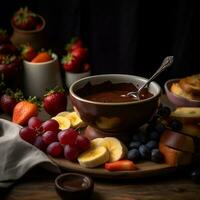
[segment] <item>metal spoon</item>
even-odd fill
[[[143,89],[155,78],[162,72],[167,68],[173,63],[173,56],[169,56],[167,57],[163,60],[163,61],[161,65],[157,70],[151,77],[152,78],[148,78],[150,79],[136,91],[134,91],[130,92],[125,95],[122,96],[131,96],[135,98],[135,100],[140,100],[140,94]]]

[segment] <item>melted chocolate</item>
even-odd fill
[[[113,83],[110,81],[106,81],[100,84],[93,85],[89,82],[82,88],[77,90],[76,93],[81,97],[88,100],[99,102],[111,103],[128,102],[134,101],[138,100],[131,96],[129,96],[125,95],[129,92],[134,91],[138,90],[137,89],[134,84],[130,83]],[[154,95],[147,90],[148,89],[143,89],[140,95],[140,99],[146,99]]]

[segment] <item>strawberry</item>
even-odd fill
[[[18,91],[14,92],[10,89],[6,89],[5,93],[1,96],[0,100],[0,104],[2,111],[6,114],[12,114],[14,108],[18,101],[19,102],[23,97],[23,95],[21,90],[16,90]]]
[[[81,48],[78,48],[74,49],[71,53],[72,56],[77,59],[82,63],[86,60],[87,54],[87,49],[85,48],[79,47]]]
[[[16,78],[16,74],[18,74],[21,66],[21,62],[20,58],[14,55],[0,54],[0,74],[3,74],[5,83],[7,81],[12,81]]]
[[[68,55],[63,57],[61,62],[65,71],[74,72],[79,72],[80,70],[81,65],[80,64],[79,60],[73,57],[71,53],[68,53]]]
[[[23,45],[19,45],[21,46],[19,47],[22,59],[29,61],[30,61],[35,57],[36,57],[37,54],[34,48],[29,44],[21,44]]]
[[[24,7],[26,8],[20,8],[14,15],[12,19],[14,25],[18,28],[24,30],[34,30],[36,28],[37,24],[37,19],[36,21],[37,15],[30,10],[29,11],[28,7]]]
[[[31,98],[27,99],[29,100],[23,100],[17,103],[14,108],[12,118],[12,122],[16,123],[23,126],[26,125],[27,125],[29,119],[34,116],[37,116],[39,108],[39,104],[37,98],[35,97]]]
[[[45,110],[49,115],[54,116],[60,112],[65,111],[66,111],[67,103],[67,96],[63,88],[55,87],[55,88],[49,91],[44,95],[43,100],[43,105]]]
[[[82,40],[76,37],[75,37],[71,39],[70,43],[66,45],[65,49],[69,52],[71,52],[78,48],[83,47],[83,42],[81,41]]]
[[[132,161],[128,160],[121,160],[117,161],[109,163],[105,163],[105,164],[104,168],[110,171],[121,171],[132,170],[136,170],[137,168],[136,166]]]
[[[7,43],[9,43],[9,37],[6,30],[2,29],[0,29],[0,44]]]
[[[91,67],[90,66],[88,63],[84,63],[83,66],[83,72],[85,72],[89,71]]]
[[[47,62],[53,59],[52,58],[52,57],[50,53],[45,51],[41,51],[43,52],[39,52],[31,61],[31,62],[36,63]]]

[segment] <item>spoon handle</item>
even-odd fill
[[[155,78],[162,72],[172,64],[174,59],[173,60],[173,56],[169,56],[167,57],[163,60],[163,61],[161,65],[153,75],[148,80],[139,90],[140,91],[144,88]]]

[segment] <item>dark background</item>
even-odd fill
[[[199,20],[199,14],[200,10],[197,4],[198,1],[180,0],[169,1],[127,0],[58,0],[1,0],[3,3],[0,8],[0,27],[7,29],[10,34],[12,34],[12,29],[10,24],[10,20],[14,12],[23,6],[27,6],[33,11],[43,16],[46,20],[46,36],[48,47],[59,53],[64,49],[64,45],[74,36],[79,36],[84,42],[89,51],[89,61],[92,67],[92,74],[117,73],[131,74],[148,77],[152,74],[161,63],[164,57],[170,55],[174,55],[175,59],[173,65],[156,80],[162,85],[168,78],[176,78],[185,76],[200,72],[199,64],[198,60],[199,56],[199,39],[200,35],[197,31],[200,25]]]

